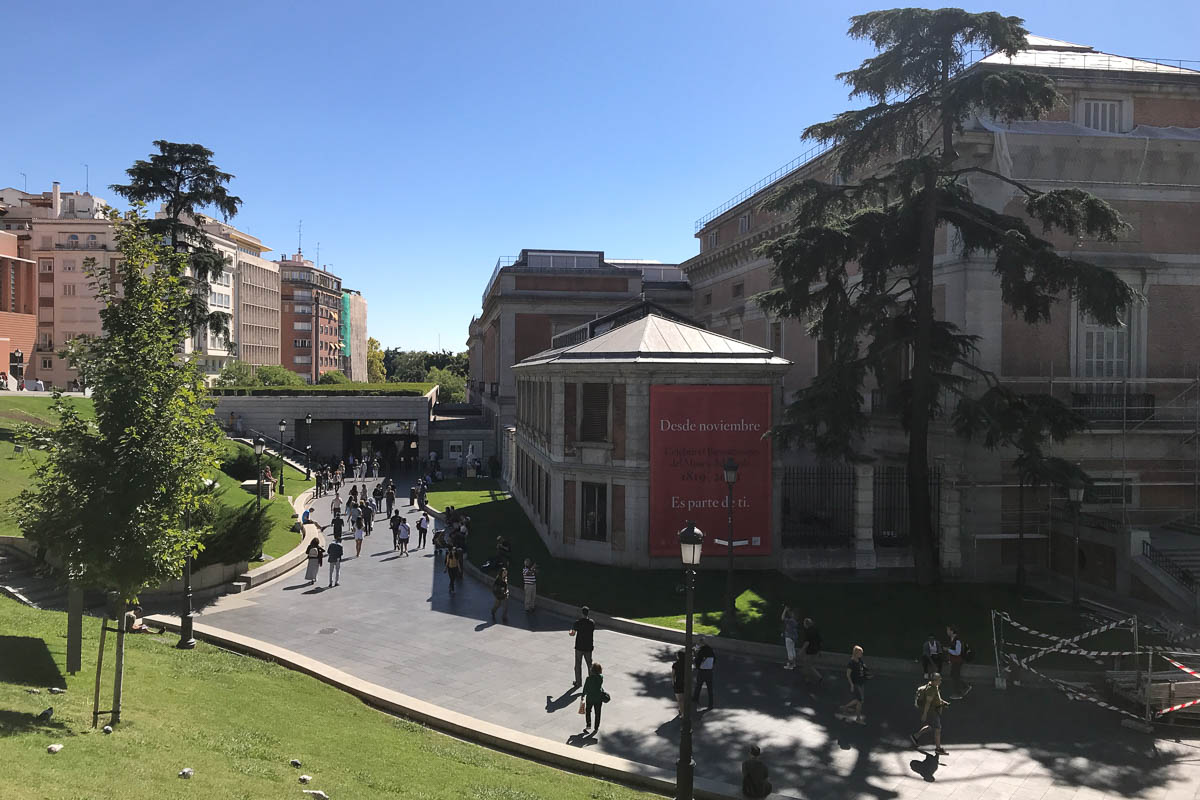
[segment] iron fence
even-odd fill
[[[852,546],[854,539],[854,492],[855,478],[853,468],[842,465],[818,467],[789,467],[784,470],[782,496],[782,547],[787,548]]]
[[[910,533],[907,471],[905,467],[887,466],[877,466],[874,473],[873,496],[874,500],[873,531],[876,547],[904,547],[910,544]],[[938,530],[941,483],[941,468],[930,466],[928,480],[931,508],[931,526],[934,531]]]
[[[1197,590],[1196,578],[1190,570],[1184,567],[1159,550],[1153,547],[1149,540],[1143,540],[1143,555],[1193,593]]]

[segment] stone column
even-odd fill
[[[855,465],[854,506],[855,563],[856,570],[874,570],[877,566],[874,538],[874,499],[873,495],[875,466],[867,464]]]
[[[947,460],[943,465],[939,505],[939,550],[942,571],[950,575],[960,574],[962,564],[961,538],[962,534],[961,515],[961,490],[957,484],[961,470],[957,462]]]

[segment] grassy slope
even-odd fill
[[[1093,626],[1079,621],[1068,606],[1020,600],[1008,585],[949,583],[933,590],[902,582],[793,580],[775,571],[748,571],[735,574],[740,624],[738,635],[749,640],[782,644],[779,617],[786,602],[802,616],[811,616],[821,629],[827,650],[846,651],[854,644],[862,644],[870,654],[917,659],[925,637],[932,632],[944,637],[947,623],[959,624],[966,641],[976,650],[979,663],[992,662],[991,609],[1003,609],[1033,628],[1055,632],[1079,632]],[[679,570],[631,570],[553,558],[519,506],[490,479],[449,479],[439,484],[427,501],[437,509],[452,504],[473,518],[469,558],[478,565],[494,554],[494,538],[502,533],[513,545],[515,564],[530,556],[540,564],[538,594],[575,604],[585,604],[611,614],[682,629],[684,606]],[[727,575],[718,567],[698,574],[696,601],[699,630],[716,634],[724,602]],[[1113,633],[1112,647],[1128,644],[1128,634]]]
[[[351,697],[314,679],[259,660],[230,653],[199,643],[194,651],[174,650],[175,636],[128,636],[123,722],[111,737],[91,729],[91,694],[99,621],[85,618],[83,671],[73,678],[59,677],[65,665],[65,614],[32,610],[0,597],[0,631],[21,633],[20,639],[4,643],[21,656],[0,659],[0,782],[6,800],[81,800],[119,797],[125,800],[160,800],[165,797],[248,798],[302,798],[301,788],[324,789],[332,798],[474,798],[478,800],[629,800],[650,795],[535,764],[468,744],[377,712]],[[111,636],[109,650],[102,708],[111,703]],[[39,723],[33,716],[52,703],[56,711],[50,723]],[[186,766],[195,770],[194,778],[185,784],[176,774]],[[55,696],[45,693],[51,685],[67,686],[67,694]],[[65,745],[58,755],[47,755],[46,746],[57,741]],[[315,777],[309,788],[296,780],[301,772]],[[301,771],[288,766],[293,757],[304,762]],[[42,695],[26,694],[26,686],[40,686]]]
[[[19,456],[13,457],[12,438],[16,425],[22,422],[49,425],[55,424],[56,419],[51,408],[52,399],[44,397],[0,396],[0,535],[21,535],[12,508],[13,498],[32,481],[32,471],[43,454],[31,450]],[[274,523],[271,536],[264,548],[264,553],[273,557],[283,555],[295,546],[299,540],[298,535],[292,532],[293,512],[286,496],[278,495],[269,505],[268,513]],[[240,489],[237,482],[218,471],[215,478],[226,489],[221,499],[225,504],[239,506],[253,499],[253,494]],[[303,472],[288,467],[285,479],[287,494],[294,497],[313,485],[304,480]],[[94,412],[91,400],[69,399],[77,404],[84,418],[93,418]],[[266,460],[277,473],[278,460]],[[246,447],[227,442],[228,447]]]

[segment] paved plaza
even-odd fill
[[[430,547],[403,558],[391,550],[390,531],[378,524],[358,557],[344,563],[340,586],[326,589],[327,567],[315,588],[306,585],[300,569],[247,594],[227,596],[202,612],[203,624],[265,641],[320,661],[364,679],[457,712],[546,738],[673,770],[680,730],[668,673],[673,647],[659,642],[597,629],[595,659],[604,665],[605,689],[611,694],[598,737],[584,737],[573,676],[571,620],[541,610],[528,617],[517,600],[510,601],[509,624],[491,623],[489,589],[469,579],[453,598]],[[999,800],[1061,800],[1103,797],[1190,798],[1200,795],[1200,743],[1159,741],[1121,727],[1112,714],[1048,690],[1012,689],[1002,693],[982,684],[944,714],[946,757],[915,751],[907,737],[916,727],[912,699],[920,674],[877,676],[868,686],[866,726],[840,722],[833,712],[845,698],[844,677],[828,673],[823,688],[808,692],[797,673],[783,670],[780,662],[722,655],[716,666],[716,708],[700,713],[694,734],[698,775],[731,783],[740,783],[740,762],[749,743],[761,744],[776,790],[808,798],[995,798]],[[318,522],[329,520],[328,498],[316,501]],[[869,664],[872,643],[864,641]]]

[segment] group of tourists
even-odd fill
[[[321,497],[331,492],[339,492],[345,483],[357,480],[376,480],[382,477],[381,464],[378,456],[356,458],[352,452],[341,460],[334,460],[319,466],[315,473],[315,497]],[[394,504],[395,496],[393,490],[392,500]],[[383,478],[384,481],[390,482],[390,478]]]

